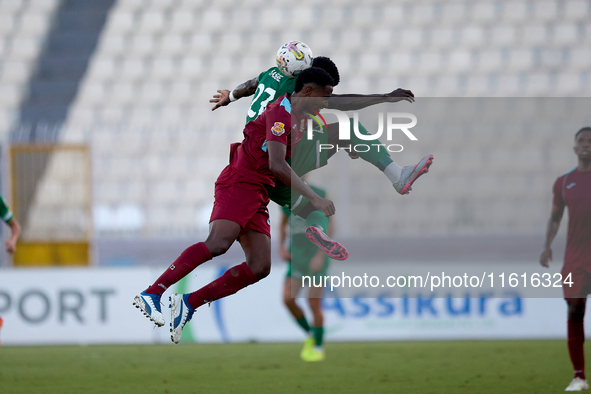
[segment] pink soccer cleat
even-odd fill
[[[329,257],[336,260],[346,260],[348,257],[348,251],[344,246],[328,237],[323,231],[320,227],[314,226],[308,226],[305,231],[306,236],[311,242],[315,244]]]

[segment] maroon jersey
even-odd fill
[[[269,105],[265,111],[254,120],[246,124],[244,131],[244,140],[239,144],[231,145],[230,164],[232,169],[249,180],[260,182],[273,186],[276,178],[269,168],[269,160],[267,146],[267,141],[276,141],[287,145],[286,160],[290,158],[292,145],[297,143],[303,134],[296,130],[296,123],[300,124],[300,120],[294,113],[294,122],[292,126],[291,101],[291,95],[285,94]]]
[[[554,198],[553,202],[555,206],[559,208],[568,207],[568,214],[569,212],[567,243],[564,262],[565,266],[573,269],[578,268],[582,268],[591,273],[591,172],[582,172],[575,168],[558,178],[555,183],[553,188]]]

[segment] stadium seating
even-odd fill
[[[128,230],[141,235],[170,234],[170,217],[175,219],[178,231],[190,236],[203,230],[196,213],[212,202],[212,183],[227,161],[229,143],[240,140],[248,103],[245,99],[212,113],[208,101],[218,88],[232,88],[274,65],[274,52],[286,39],[301,39],[311,46],[315,54],[331,56],[340,68],[342,84],[334,91],[364,93],[385,92],[400,87],[412,89],[417,97],[588,97],[591,93],[589,66],[591,62],[591,30],[586,22],[591,18],[591,3],[585,0],[528,2],[522,1],[435,2],[333,1],[302,1],[288,8],[280,1],[243,0],[238,10],[234,1],[160,0],[118,0],[111,9],[96,48],[68,114],[60,138],[64,141],[89,142],[94,156],[94,205],[99,215],[97,234]],[[441,190],[451,193],[439,204],[435,199],[421,218],[405,213],[395,229],[420,232],[431,217],[430,231],[458,231],[483,226],[483,231],[498,231],[511,220],[507,208],[514,200],[503,200],[503,177],[513,168],[526,168],[522,180],[511,178],[511,185],[523,185],[537,169],[548,175],[542,183],[537,177],[531,208],[546,202],[551,180],[574,161],[557,159],[548,164],[538,152],[562,157],[560,151],[546,150],[545,139],[536,139],[532,147],[526,134],[504,134],[515,150],[490,150],[491,134],[473,135],[473,131],[461,130],[441,139],[434,130],[423,146],[437,148],[435,164],[430,181],[442,189],[433,189],[426,180],[412,193],[437,193]],[[60,5],[58,0],[1,0],[0,11],[0,135],[7,136],[11,129],[17,127],[18,112],[54,14]],[[482,201],[472,209],[472,218],[462,219],[450,198],[460,199],[476,188]],[[541,231],[547,211],[532,215],[530,222],[514,227],[517,231]],[[135,226],[104,224],[125,206]],[[568,154],[572,129],[552,141]],[[489,228],[483,216],[493,200],[498,221]],[[352,201],[363,201],[362,188],[352,188]],[[420,208],[408,198],[399,203],[409,211]],[[509,188],[513,199],[524,198],[526,190]],[[447,152],[458,152],[458,143],[468,143],[469,149],[451,157]],[[358,165],[349,167],[354,177],[367,167]],[[410,165],[418,151],[411,156],[401,155],[401,162]]]

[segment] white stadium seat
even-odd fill
[[[591,64],[591,48],[578,48],[570,50],[570,54],[569,67],[575,70],[589,70],[589,64]]]
[[[111,13],[108,17],[106,25],[106,29],[112,31],[116,33],[122,34],[126,32],[131,31],[135,28],[136,20],[134,13],[127,11]]]
[[[473,26],[471,27],[466,27],[461,30],[460,41],[461,45],[465,48],[476,48],[480,47],[484,44],[485,38],[485,33],[482,27]]]
[[[493,46],[498,47],[507,46],[511,46],[515,43],[517,36],[516,28],[514,26],[504,25],[499,26],[494,26],[490,32],[490,42]]]
[[[533,64],[533,54],[531,50],[525,49],[519,49],[517,50],[511,50],[509,57],[509,66],[512,71],[523,71],[529,69]]]
[[[455,51],[450,51],[448,59],[448,70],[454,73],[461,72],[465,71],[469,69],[473,66],[473,61],[472,56],[470,52],[465,50],[453,50]]]
[[[165,25],[165,16],[164,12],[160,11],[148,11],[140,14],[139,23],[138,28],[140,33],[149,34],[160,33]]]
[[[135,57],[130,58],[125,58],[122,63],[120,67],[120,73],[121,77],[128,78],[131,80],[136,80],[141,78],[145,76],[146,72],[146,67],[144,58]]]
[[[503,66],[503,58],[501,50],[492,50],[486,50],[479,53],[478,68],[481,71],[489,72],[492,71],[499,71]]]
[[[422,47],[424,43],[423,36],[424,34],[422,30],[417,28],[403,28],[401,32],[401,36],[400,43],[401,48],[409,49]]]
[[[451,48],[457,44],[457,38],[455,33],[455,29],[451,27],[434,27],[430,32],[430,47],[434,49],[446,49]]]
[[[0,35],[5,35],[12,34],[15,30],[17,25],[16,22],[16,16],[13,15],[8,13],[0,13]]]
[[[497,11],[498,5],[494,2],[479,2],[472,5],[471,13],[471,19],[477,24],[494,22],[497,17]]]
[[[545,25],[537,24],[533,25],[527,25],[521,28],[521,42],[526,46],[533,46],[542,44],[548,42],[548,30]]]
[[[522,22],[526,20],[529,16],[528,7],[528,3],[522,0],[517,0],[515,1],[505,1],[503,4],[503,20],[512,23]]]
[[[559,46],[573,46],[577,44],[579,38],[578,29],[577,25],[573,23],[564,23],[555,25],[553,31],[552,44]]]
[[[177,67],[176,66],[173,58],[160,56],[152,60],[151,66],[150,79],[153,80],[162,80],[173,79],[175,76]]]
[[[589,15],[591,15],[591,6],[588,1],[582,0],[570,0],[564,4],[564,19],[571,21],[578,21],[588,19]]]
[[[194,12],[187,10],[174,10],[171,15],[170,20],[167,31],[170,33],[182,33],[189,32],[193,30],[195,25],[195,16]]]
[[[139,34],[131,37],[130,40],[130,53],[135,56],[140,56],[149,55],[153,52],[155,47],[154,40],[154,36],[150,34]]]
[[[533,3],[534,9],[534,19],[541,21],[547,21],[555,19],[558,14],[558,1],[553,1],[541,0]]]

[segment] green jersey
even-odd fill
[[[285,75],[276,67],[272,67],[258,76],[258,85],[253,98],[249,109],[247,115],[246,123],[252,121],[265,111],[267,105],[271,102],[287,93],[293,93],[295,86],[295,77],[289,77]]]
[[[7,223],[11,221],[13,217],[12,213],[1,196],[0,197],[0,218]]]

